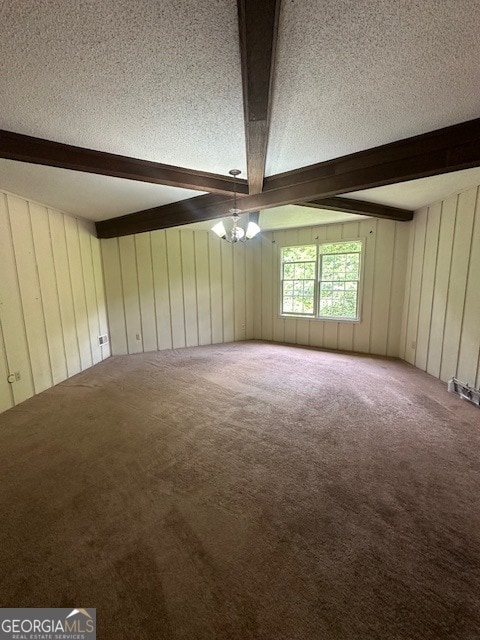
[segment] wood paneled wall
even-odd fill
[[[479,359],[480,345],[480,299],[478,281],[480,270],[480,207],[479,188],[474,188],[448,198],[416,212],[410,239],[405,302],[404,308],[400,357],[421,369],[445,381],[454,376],[463,381],[478,387],[480,383]]]
[[[343,350],[393,356],[398,356],[399,352],[409,230],[410,223],[371,219],[362,221],[264,233],[263,232],[255,253],[255,301],[254,338]],[[286,318],[280,316],[280,247],[285,246],[330,241],[359,239],[365,239],[365,250],[363,260],[363,294],[361,298],[362,311],[360,322],[323,321],[314,319]]]
[[[113,355],[234,341],[253,337],[253,250],[250,244],[234,246],[222,241],[211,232],[169,229],[111,239],[101,240],[107,304]]]
[[[3,411],[89,367],[110,355],[109,346],[99,347],[98,336],[108,332],[99,241],[94,234],[94,225],[11,194],[0,192],[0,411]],[[19,379],[12,383],[7,382],[8,373],[17,373]]]

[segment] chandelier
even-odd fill
[[[237,169],[232,169],[228,173],[233,176],[234,188],[234,196],[233,207],[230,211],[232,223],[231,224],[231,229],[227,230],[222,220],[213,227],[212,226],[212,231],[220,238],[230,243],[245,242],[255,236],[260,232],[260,228],[257,223],[251,220],[248,223],[246,230],[243,227],[239,226],[240,215],[240,211],[237,207],[236,196],[236,177],[242,172]]]

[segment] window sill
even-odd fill
[[[323,317],[309,316],[293,314],[278,314],[278,319],[286,319],[284,318],[307,320],[311,321],[324,322],[345,323],[352,324],[356,324],[361,323],[361,318],[356,318],[352,319],[348,318],[339,318]]]

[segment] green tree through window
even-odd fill
[[[358,302],[362,245],[359,240],[349,242],[326,243],[319,245],[310,245],[294,247],[286,247],[282,249],[282,314],[324,318],[353,320],[358,318]]]
[[[308,245],[310,246],[292,247],[287,247],[282,250],[282,313],[306,316],[313,316],[315,305],[315,285],[317,257],[317,249],[316,245]]]

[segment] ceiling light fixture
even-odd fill
[[[240,211],[237,207],[236,196],[236,177],[242,172],[237,169],[232,169],[228,173],[233,176],[234,185],[234,196],[233,207],[230,212],[233,223],[231,228],[228,232],[222,220],[213,227],[212,226],[212,231],[220,238],[230,243],[245,242],[257,235],[260,231],[258,224],[251,220],[248,223],[246,230],[239,226],[238,223],[240,219]]]

